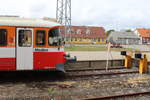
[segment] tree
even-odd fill
[[[127,29],[126,32],[132,32],[132,30],[131,29]]]
[[[111,33],[112,32],[116,31],[113,29],[109,30],[106,32],[106,34],[108,37]]]

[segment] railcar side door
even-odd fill
[[[32,70],[33,68],[33,29],[29,28],[17,28],[16,39],[16,51],[17,53],[16,52],[17,56],[16,54],[17,63],[16,61],[17,67],[16,69],[19,70]]]

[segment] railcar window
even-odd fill
[[[30,30],[19,30],[19,46],[22,47],[31,47],[32,43],[32,31]]]
[[[36,45],[39,46],[44,46],[45,44],[45,34],[46,32],[42,30],[38,30],[36,33]]]
[[[6,46],[7,44],[7,30],[5,29],[0,29],[0,46]]]
[[[53,29],[49,31],[48,35],[48,39],[49,43],[48,41],[49,45],[50,46],[60,46],[61,45],[61,41],[62,41],[59,34],[59,29]]]

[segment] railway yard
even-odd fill
[[[12,0],[12,2],[7,0],[1,0],[0,29],[0,100],[150,100],[150,23],[149,18],[150,14],[147,9],[149,6],[148,0],[139,1],[135,0],[87,0],[39,0],[35,2],[35,0]]]
[[[121,67],[122,63],[123,62],[115,60],[117,61],[113,61],[113,64],[110,64],[108,69],[106,72],[105,67],[106,66],[102,67],[101,62],[97,61],[91,61],[78,62],[70,67],[66,66],[66,72],[65,74],[58,72],[41,71],[37,72],[30,71],[24,72],[1,72],[0,75],[1,76],[0,83],[0,99],[3,100],[37,100],[100,100],[149,100],[150,96],[150,74],[139,74],[138,72],[138,68],[136,67],[130,68],[132,69],[127,69],[122,66]],[[121,63],[118,64],[118,62],[122,62]]]

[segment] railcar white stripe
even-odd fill
[[[15,58],[15,48],[0,48],[0,58]]]
[[[15,58],[15,48],[0,48],[0,58]],[[64,52],[64,48],[59,48],[61,49],[57,48],[35,48],[34,47],[33,52]]]
[[[64,48],[34,48],[34,52],[64,52]]]

